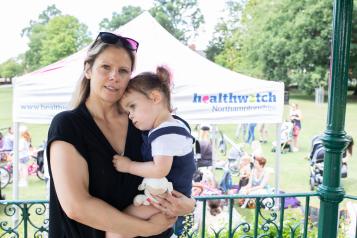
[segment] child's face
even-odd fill
[[[157,118],[156,111],[156,105],[152,99],[141,93],[135,91],[125,92],[120,102],[120,103],[123,108],[128,114],[129,118],[133,123],[135,127],[141,130],[149,130],[154,128],[156,118]]]

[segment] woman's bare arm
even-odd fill
[[[143,221],[139,219],[123,213],[101,200],[90,195],[88,190],[89,184],[89,177],[87,164],[85,160],[71,144],[63,141],[55,141],[51,144],[50,151],[50,158],[52,174],[54,183],[59,201],[65,213],[70,218],[86,225],[98,229],[118,233],[129,236],[148,236],[160,233],[168,228],[174,223],[174,219],[168,219],[162,214],[155,215],[148,221]]]

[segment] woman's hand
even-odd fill
[[[149,222],[154,226],[152,226],[153,230],[153,233],[147,235],[155,235],[159,234],[164,231],[170,228],[175,224],[177,217],[170,217],[162,213],[158,213],[150,217],[148,221]]]
[[[157,199],[158,203],[152,202],[151,204],[158,209],[168,216],[173,217],[182,216],[190,213],[194,210],[195,204],[195,200],[187,197],[181,193],[174,190],[170,193],[165,193],[164,195],[156,196],[155,195],[155,199]]]

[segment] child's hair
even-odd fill
[[[216,216],[216,215],[221,213],[223,206],[223,205],[220,199],[215,199],[213,200],[208,200],[208,204],[209,210],[211,215]]]
[[[22,126],[20,128],[20,133],[21,137],[23,137],[27,142],[31,143],[31,136],[27,128],[28,127]]]
[[[126,89],[127,92],[134,91],[141,93],[149,98],[150,91],[157,90],[163,94],[166,99],[168,110],[172,111],[171,106],[171,98],[170,94],[171,80],[171,75],[168,69],[162,66],[158,66],[156,72],[157,73],[147,72],[141,73],[130,80]]]

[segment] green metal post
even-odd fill
[[[343,199],[345,193],[340,183],[340,175],[342,154],[348,143],[344,129],[346,106],[349,59],[350,42],[352,18],[353,0],[334,0],[333,21],[333,31],[332,50],[329,91],[327,127],[324,134],[323,141],[325,148],[324,171],[323,184],[319,186],[318,191],[320,198],[320,209],[318,233],[318,238],[337,238],[338,214],[338,208],[339,204]]]

